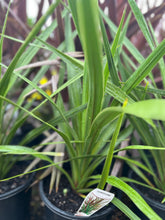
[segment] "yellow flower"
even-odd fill
[[[50,89],[46,89],[45,92],[50,96],[52,93]]]
[[[43,77],[39,82],[41,86],[42,85],[48,82],[48,81],[47,77]]]
[[[34,92],[31,96],[32,99],[41,100],[42,99],[42,95],[37,92]]]

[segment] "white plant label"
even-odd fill
[[[92,190],[86,197],[78,210],[75,214],[77,216],[86,216],[86,217],[90,216],[105,206],[109,203],[111,202],[115,195],[113,193],[107,192],[103,190],[99,189],[95,188],[97,189]]]

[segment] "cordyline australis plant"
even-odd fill
[[[68,1],[77,30],[82,43],[85,59],[84,64],[73,59],[67,56],[51,46],[43,42],[48,48],[60,56],[67,64],[67,75],[68,79],[79,78],[73,85],[68,87],[69,93],[69,102],[71,108],[83,105],[87,105],[86,109],[75,116],[71,118],[73,127],[69,127],[68,124],[63,123],[61,127],[65,133],[62,134],[66,144],[71,165],[71,176],[63,169],[58,167],[68,178],[72,187],[79,192],[87,192],[92,185],[99,181],[93,181],[92,174],[102,160],[101,156],[108,152],[108,154],[98,187],[103,189],[107,180],[113,156],[115,143],[116,143],[124,114],[134,115],[145,119],[149,123],[153,125],[150,119],[159,119],[164,120],[164,114],[162,111],[158,118],[157,113],[165,104],[163,100],[151,100],[151,103],[147,101],[136,103],[134,105],[135,100],[130,96],[131,92],[149,73],[159,60],[164,54],[165,41],[163,41],[151,54],[122,86],[115,66],[113,57],[116,51],[116,47],[119,43],[119,38],[121,31],[122,21],[112,46],[113,50],[113,54],[110,50],[103,24],[100,20],[97,1],[78,0],[80,1]],[[123,190],[146,215],[151,219],[160,219],[149,207],[139,195],[125,183],[121,180],[115,177],[109,177],[107,182]],[[111,201],[132,219],[139,219],[124,205],[116,198]],[[107,107],[108,105],[105,101],[105,96],[106,92],[114,98],[112,107]],[[103,68],[103,56],[101,43],[103,38],[105,53],[106,51],[107,64]],[[105,150],[104,145],[110,137],[113,133],[110,145]],[[128,102],[126,106],[120,107],[114,107],[120,103],[124,103],[125,99]],[[60,97],[58,101],[59,106],[62,106]],[[146,108],[151,110],[145,115]],[[151,104],[156,108],[150,109]],[[100,31],[97,30],[100,26]],[[98,154],[100,152],[100,158]]]
[[[149,219],[161,219],[147,204],[138,193],[120,179],[112,176],[108,177],[113,155],[115,152],[115,146],[119,140],[120,134],[119,134],[123,119],[126,114],[144,118],[146,122],[153,126],[151,119],[165,120],[165,115],[164,111],[158,111],[165,107],[165,100],[149,100],[138,102],[133,95],[133,89],[149,74],[152,69],[163,56],[165,53],[165,41],[162,41],[144,61],[123,84],[119,77],[116,65],[121,51],[118,45],[127,44],[132,49],[133,47],[125,36],[127,26],[122,29],[124,14],[110,50],[110,48],[102,19],[97,0],[68,0],[69,8],[82,44],[85,59],[84,63],[69,56],[45,42],[43,39],[36,38],[49,50],[56,54],[66,63],[67,77],[67,81],[58,88],[50,97],[46,94],[33,82],[28,83],[45,97],[45,102],[49,101],[56,111],[55,118],[47,122],[36,117],[39,120],[44,124],[40,128],[35,130],[34,135],[38,134],[46,128],[50,128],[57,132],[62,138],[66,146],[67,154],[71,167],[71,174],[69,173],[57,163],[53,165],[63,172],[69,180],[72,188],[78,192],[85,193],[91,190],[92,186],[98,183],[98,188],[103,189],[106,182],[124,191]],[[129,208],[116,198],[111,201],[131,219],[139,219]],[[69,111],[65,110],[63,101],[59,93],[62,89],[68,87],[69,101]],[[72,32],[69,24],[66,34],[66,53],[73,48],[72,39],[67,36]],[[107,155],[101,176],[92,176],[97,168],[104,159],[106,154]],[[122,137],[126,138],[128,134],[125,131]],[[53,97],[58,94],[55,104]],[[112,98],[111,106],[109,108],[110,98]],[[154,147],[152,149],[164,149]],[[25,141],[29,138],[25,136]],[[27,81],[26,76],[23,80]],[[66,18],[66,22],[70,19]],[[104,50],[105,56],[103,54]]]

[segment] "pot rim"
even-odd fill
[[[45,181],[41,180],[39,183],[39,190],[40,196],[46,207],[50,209],[54,214],[58,214],[59,216],[64,217],[70,219],[87,219],[87,217],[75,216],[71,213],[67,212],[66,212],[60,209],[51,203],[46,196],[43,189],[43,182]],[[93,218],[97,219],[97,216],[104,216],[113,211],[114,207],[115,206],[111,203],[110,202],[111,206],[107,206],[107,209],[103,210],[100,210],[92,215],[93,216],[88,216],[93,219],[95,219]]]
[[[13,196],[14,196],[28,187],[33,178],[35,174],[35,172],[31,173],[31,174],[27,180],[24,184],[17,187],[16,188],[4,193],[0,194],[0,200],[8,199],[9,198]]]

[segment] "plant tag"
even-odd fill
[[[107,192],[103,190],[96,188],[87,195],[77,212],[74,214],[77,216],[86,216],[86,217],[90,216],[99,210],[103,207],[107,205],[107,204],[111,202],[115,195],[113,193]]]

